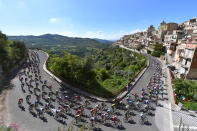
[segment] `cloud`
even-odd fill
[[[51,18],[48,20],[52,23],[56,22],[58,20],[55,18]]]
[[[131,34],[139,32],[145,31],[145,29],[141,30],[140,29],[136,29],[134,30],[133,30],[129,33]]]
[[[73,32],[59,32],[61,33],[56,33],[64,36],[75,37],[82,37],[78,34]]]
[[[117,40],[124,36],[125,35],[127,35],[143,31],[145,30],[136,29],[128,32],[127,32],[120,30],[119,32],[115,32],[107,33],[101,30],[95,31],[88,31],[82,34],[81,32],[81,34],[72,32],[62,32],[56,34],[58,34],[71,37],[75,37],[90,38],[97,38],[109,40]]]
[[[97,38],[109,40],[117,40],[124,36],[124,35],[128,35],[139,32],[143,31],[145,30],[136,29],[135,30],[129,31],[128,32],[120,30],[119,32],[114,32],[108,33],[101,30],[95,31],[88,31],[84,33],[78,33],[70,31],[71,32],[62,32],[56,34],[58,34],[71,37],[75,37],[90,38]]]
[[[94,38],[98,38],[112,40],[117,40],[124,36],[125,35],[127,35],[142,31],[144,30],[136,29],[134,30],[127,32],[126,32],[122,30],[118,31],[120,32],[115,32],[107,33],[100,30],[95,32],[91,31],[86,32],[85,34],[80,37]]]

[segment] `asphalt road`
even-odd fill
[[[19,127],[19,131],[55,131],[60,127],[62,128],[69,125],[73,119],[73,118],[69,116],[66,120],[66,124],[64,125],[58,122],[52,117],[46,114],[47,122],[45,122],[42,120],[31,115],[28,110],[28,106],[25,101],[24,104],[25,102],[26,111],[21,111],[19,107],[18,109],[17,99],[21,97],[25,98],[27,94],[28,93],[23,93],[20,86],[20,82],[17,75],[16,77],[11,80],[11,84],[10,85],[13,89],[8,91],[7,99],[8,103],[7,102],[8,109],[8,118],[11,124],[12,123],[16,123]],[[155,123],[155,116],[147,116],[150,123],[149,125],[140,125],[139,122],[140,114],[138,111],[134,111],[136,115],[137,116],[133,116],[135,123],[136,124],[124,123],[123,122],[123,127],[125,127],[121,130],[130,131],[157,131],[159,130]],[[155,71],[155,62],[159,62],[156,58],[150,57],[149,58],[150,66],[141,78],[133,88],[131,92],[132,93],[139,93],[141,92],[141,88],[146,87],[147,83],[148,84],[149,80]],[[46,60],[47,56],[43,52],[39,51],[38,50],[39,57],[41,61],[40,67],[41,73],[42,78],[48,81],[48,83],[53,85],[53,87],[57,89],[61,88],[61,86],[46,73],[43,69],[43,65]],[[120,130],[111,127],[107,127],[102,125],[99,125],[100,129],[104,131]],[[69,89],[65,89],[67,93],[73,95],[78,95],[72,91],[69,90]],[[93,102],[95,103],[91,103],[91,105],[95,105],[99,103],[100,102]],[[81,97],[84,101],[86,98],[82,96]],[[122,115],[118,117],[122,120]],[[121,114],[123,114],[123,111],[121,111]],[[110,106],[109,102],[107,105]],[[77,127],[74,128],[77,129]]]

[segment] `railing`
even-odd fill
[[[179,127],[179,131],[189,131],[189,125],[184,123],[183,124],[182,118],[181,116]]]

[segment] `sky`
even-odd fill
[[[197,0],[0,0],[0,30],[4,33],[8,35],[40,35],[49,33],[52,34],[58,34],[66,36],[74,37],[97,38],[112,40],[116,40],[124,35],[134,33],[139,31],[143,31],[152,24],[157,28],[163,19],[167,22],[174,22],[181,23],[187,20],[197,16]]]

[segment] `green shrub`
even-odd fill
[[[50,57],[47,63],[48,68],[54,72],[59,76],[68,82],[72,85],[73,83],[78,87],[86,90],[92,93],[102,96],[114,97],[114,96],[122,91],[127,83],[137,75],[146,65],[146,57],[136,53],[129,51],[125,49],[122,49],[116,46],[109,46],[108,48],[104,48],[97,52],[94,56],[82,58],[78,57],[67,52],[61,57],[50,54]]]
[[[179,102],[183,102],[184,107],[185,107],[192,110],[194,109],[197,110],[197,103],[196,105],[197,101],[197,82],[196,82],[192,80],[185,80],[177,78],[178,79],[173,80],[173,88],[175,89],[175,93],[177,97],[178,102],[181,101]],[[189,101],[190,102],[186,102],[181,99],[183,97],[184,97],[188,99]]]

